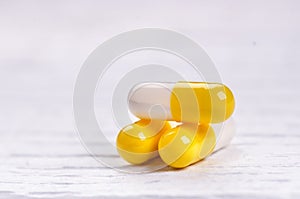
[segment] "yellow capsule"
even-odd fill
[[[161,136],[159,143],[159,154],[162,160],[167,164],[172,167],[177,168],[183,168],[188,166],[204,158],[214,151],[216,143],[216,138],[215,133],[213,129],[210,125],[204,124],[199,125],[195,124],[182,124],[168,131]]]
[[[166,121],[150,120],[140,120],[136,122],[125,127],[119,132],[116,143],[117,143],[117,149],[121,157],[128,162],[132,164],[141,164],[157,156],[158,156],[158,143],[160,138],[162,134],[171,128],[170,124]]]
[[[179,82],[175,83],[146,83],[140,84],[134,87],[129,94],[129,109],[137,117],[146,119],[148,118],[181,122],[198,123],[219,123],[228,119],[234,111],[235,103],[234,97],[230,89],[226,86],[220,83],[194,82]],[[155,108],[158,104],[161,108]]]

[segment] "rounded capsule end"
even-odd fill
[[[170,98],[172,91],[173,84],[167,83],[143,83],[139,84],[132,88],[128,96],[128,105],[130,112],[139,118],[144,119],[148,119],[150,118],[162,120],[172,120],[170,108]]]

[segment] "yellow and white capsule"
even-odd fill
[[[140,120],[136,122],[125,127],[119,132],[116,143],[117,143],[117,149],[121,157],[128,162],[132,164],[141,164],[153,158],[158,156],[158,143],[160,138],[162,134],[171,129],[170,125],[167,121],[147,120]]]
[[[188,166],[204,158],[209,155],[213,151],[216,144],[216,137],[213,129],[208,125],[198,125],[187,123],[180,125],[173,129],[165,133],[161,138],[159,142],[159,153],[162,160],[167,164],[172,167],[177,168],[183,168]]]
[[[216,151],[228,145],[232,140],[235,130],[233,121],[229,120],[222,124],[214,125],[210,126],[206,124],[201,125],[189,123],[182,124],[172,129],[169,122],[160,121],[140,120],[121,129],[117,138],[117,149],[121,157],[131,164],[141,164],[159,155],[164,162],[168,165],[175,168],[184,168],[208,156],[212,152]],[[217,127],[223,127],[220,129]]]
[[[226,123],[220,132],[218,137],[215,130],[216,128],[207,124],[200,124],[200,125],[189,123],[185,123],[180,125],[173,129],[169,130],[162,135],[160,139],[158,148],[161,159],[168,165],[174,168],[183,168],[195,163],[203,159],[209,155],[213,152],[218,150],[228,145],[231,141],[233,137],[234,133],[234,127],[232,122]]]
[[[233,94],[227,86],[219,83],[193,82],[178,82],[176,83],[145,83],[139,84],[132,89],[128,96],[129,109],[133,114],[139,118],[146,119],[152,118],[153,119],[177,121],[178,122],[203,123],[219,123],[224,121],[232,115],[235,106],[235,102]]]

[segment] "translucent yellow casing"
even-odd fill
[[[170,102],[171,113],[174,120],[179,121],[197,123],[219,123],[224,121],[230,117],[234,110],[235,104],[234,96],[229,88],[222,84],[217,83],[195,82],[177,82],[172,91]]]
[[[159,150],[159,154],[163,161],[170,166],[176,168],[183,168],[188,166],[204,158],[210,154],[213,150],[216,144],[216,137],[213,128],[208,125],[200,124],[202,125],[188,124],[182,124],[168,131],[162,135],[158,145]]]
[[[152,120],[140,120],[123,128],[119,133],[117,139],[117,148],[120,155],[123,159],[132,164],[140,164],[145,162],[148,160],[158,156],[158,152],[157,152],[159,140],[162,134],[171,128],[170,124],[166,121]]]

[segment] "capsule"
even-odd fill
[[[234,128],[232,127],[232,123],[227,123],[223,129],[217,139],[216,133],[213,127],[207,124],[202,124],[198,125],[189,123],[185,123],[166,132],[161,136],[158,147],[159,149],[159,154],[162,160],[168,165],[174,168],[183,168],[195,163],[203,159],[209,155],[213,152],[218,150],[228,145],[231,141],[233,137],[234,133]]]
[[[162,134],[171,129],[170,125],[167,121],[147,120],[140,120],[123,128],[119,133],[116,140],[117,148],[118,152],[123,159],[132,164],[141,164],[153,158],[158,156],[158,143],[160,138]]]
[[[235,130],[233,120],[228,120],[223,124],[213,125],[185,123],[172,128],[169,122],[144,120],[140,120],[123,128],[120,132],[117,138],[117,149],[121,157],[131,164],[141,164],[147,162],[147,161],[160,155],[161,159],[168,165],[175,168],[184,168],[208,156],[212,152],[216,151],[228,145],[232,140]],[[222,125],[222,129],[218,129],[218,125]]]
[[[133,87],[128,96],[128,101],[129,109],[136,117],[143,119],[150,119],[148,118],[163,120],[194,123],[219,123],[225,121],[232,115],[235,106],[235,102],[233,94],[227,86],[219,83],[195,82],[178,82],[176,83],[143,83]]]

